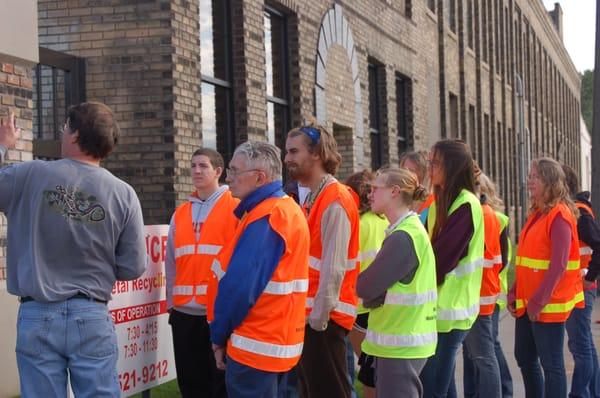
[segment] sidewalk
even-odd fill
[[[499,331],[501,344],[510,369],[513,380],[514,398],[525,397],[524,387],[521,374],[514,357],[514,320],[507,311],[503,311],[500,316],[500,324]],[[596,320],[600,320],[600,300],[596,300],[592,317],[592,329],[594,336],[596,347],[600,347],[600,324],[595,323]],[[463,397],[463,378],[462,351],[457,355],[456,382],[459,397]],[[567,337],[565,331],[565,338],[564,351],[568,385],[570,386],[574,364],[572,357],[567,348]]]

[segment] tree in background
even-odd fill
[[[587,128],[590,133],[592,132],[593,112],[593,96],[594,74],[594,70],[585,70],[581,76],[581,112]]]

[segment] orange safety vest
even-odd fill
[[[488,204],[482,204],[484,224],[484,257],[482,282],[480,294],[480,315],[491,315],[494,311],[495,305],[501,290],[500,284],[499,273],[502,268],[502,259],[500,241],[501,227],[494,211]]]
[[[579,240],[579,247],[581,266],[582,269],[588,269],[589,265],[593,251],[590,246],[581,240]],[[595,216],[591,207],[584,203],[576,202],[576,206],[580,209],[585,209],[595,220]],[[597,285],[595,281],[590,289],[596,289]]]
[[[350,223],[350,238],[347,256],[343,264],[325,264],[325,266],[333,266],[344,267],[345,273],[336,305],[330,313],[330,319],[347,330],[351,330],[355,320],[358,301],[356,290],[356,282],[360,268],[360,263],[358,259],[359,247],[359,215],[357,205],[348,187],[336,181],[326,186],[317,197],[308,215],[308,222],[310,234],[309,287],[305,314],[310,315],[319,286],[322,254],[321,227],[322,216],[326,209],[334,202],[338,201],[345,211]]]
[[[226,246],[223,252],[213,264],[214,269],[226,270],[239,238],[249,224],[268,215],[270,227],[284,240],[285,251],[269,282],[242,322],[229,337],[227,345],[227,354],[236,361],[256,369],[271,372],[286,372],[297,364],[302,353],[305,325],[305,305],[308,287],[308,272],[309,234],[307,223],[299,206],[288,196],[281,198],[269,198],[264,200],[242,218],[230,245]],[[217,270],[220,279],[225,275]]]
[[[192,223],[192,202],[187,202],[176,209],[174,216],[175,230],[174,245],[176,272],[173,288],[173,306],[182,306],[194,299],[200,304],[206,305],[209,280],[212,276],[210,268],[214,258],[218,255],[222,248],[231,238],[238,223],[233,211],[239,203],[238,199],[233,198],[229,189],[220,196],[202,226],[200,238],[197,242]]]
[[[583,308],[584,301],[580,271],[580,258],[576,222],[569,208],[563,203],[559,203],[546,214],[539,214],[539,211],[529,217],[520,235],[516,259],[516,304],[516,315],[519,317],[525,314],[529,298],[533,296],[542,282],[550,263],[552,247],[550,233],[552,223],[559,214],[571,225],[571,243],[566,271],[552,293],[550,300],[542,309],[539,315],[538,322],[565,322],[574,307]],[[532,221],[539,215],[538,221]]]

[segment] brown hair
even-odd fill
[[[543,199],[542,200],[544,204],[542,208],[538,208],[535,203],[532,203],[530,210],[532,212],[539,210],[547,214],[551,209],[561,202],[568,206],[575,218],[579,217],[579,212],[570,196],[569,189],[567,186],[565,174],[560,164],[555,159],[545,157],[537,159],[532,161],[531,167],[535,169],[544,187]]]
[[[211,164],[213,168],[220,167],[223,172],[224,170],[224,160],[221,154],[215,150],[210,148],[202,148],[204,147],[198,149],[192,154],[192,158],[196,156],[204,156],[208,157]]]
[[[408,160],[414,163],[417,167],[416,174],[420,184],[425,185],[427,177],[428,167],[428,151],[411,151],[403,153],[400,157],[399,162],[400,167],[404,167],[404,161]]]
[[[433,187],[436,200],[436,221],[432,233],[432,239],[434,239],[447,222],[450,207],[461,191],[465,189],[475,194],[475,172],[474,163],[469,146],[462,140],[445,139],[437,142],[432,148],[432,155],[438,155],[443,172],[444,187],[437,185]]]
[[[416,174],[406,169],[390,166],[386,166],[378,170],[376,174],[377,176],[381,175],[385,177],[385,185],[388,187],[398,186],[400,190],[403,203],[410,207],[414,201],[420,201],[424,200],[427,194],[426,189],[419,184]]]
[[[313,122],[307,125],[295,128],[288,132],[288,137],[302,136],[305,143],[308,146],[310,153],[317,153],[322,162],[324,171],[334,176],[337,172],[342,160],[341,154],[338,152],[337,143],[332,134],[328,132],[325,128]],[[320,134],[319,139],[315,142],[304,132],[302,130],[303,128],[314,129]]]
[[[85,102],[69,107],[67,114],[67,123],[69,128],[73,133],[77,130],[78,134],[77,144],[83,153],[96,159],[102,160],[108,156],[117,144],[120,136],[120,130],[114,114],[110,108],[103,103],[95,102]]]
[[[566,183],[572,197],[573,197],[578,193],[580,189],[579,182],[579,178],[575,171],[569,166],[565,164],[562,164],[562,168],[565,175]]]
[[[370,210],[369,200],[368,197],[370,190],[369,184],[375,176],[375,174],[366,168],[365,170],[355,173],[351,175],[346,179],[344,183],[354,190],[357,194],[359,198],[359,214],[361,215]]]

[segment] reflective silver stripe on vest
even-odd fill
[[[207,287],[209,287],[205,284],[201,285],[196,285],[196,294],[199,295],[206,295],[207,291]]]
[[[463,264],[459,264],[456,268],[447,274],[448,275],[453,275],[457,277],[461,277],[470,274],[474,272],[483,265],[483,259],[480,258],[470,263]]]
[[[387,293],[385,299],[385,304],[413,306],[420,305],[437,300],[437,290],[431,290],[424,293],[417,294]]]
[[[175,249],[175,257],[176,259],[182,256],[187,255],[191,255],[195,254],[195,245],[184,245],[186,246],[182,246]]]
[[[276,358],[285,359],[294,358],[300,356],[302,352],[303,343],[292,345],[283,345],[268,343],[246,337],[234,333],[230,335],[232,346],[242,350],[257,354]]]
[[[355,306],[351,304],[338,301],[336,304],[334,309],[332,309],[332,312],[336,312],[340,313],[354,317],[356,316],[356,306]],[[309,297],[306,301],[306,308],[310,309],[311,308],[313,307],[314,303],[314,298]]]
[[[495,257],[491,259],[483,259],[483,267],[486,268],[492,268],[495,266],[493,265],[500,264],[502,261],[502,256],[500,255]]]
[[[418,335],[394,335],[379,333],[367,329],[366,340],[374,344],[382,346],[401,347],[412,347],[429,345],[437,342],[437,332]]]
[[[220,251],[222,247],[221,245],[203,244],[199,244],[197,253],[200,254],[215,255],[219,254]]]
[[[194,286],[184,285],[175,285],[173,288],[172,294],[175,295],[186,295],[190,296],[194,294]]]
[[[316,257],[310,256],[309,259],[309,267],[315,270],[320,272],[322,263],[321,260],[317,259]],[[355,269],[357,265],[357,259],[350,259],[346,261],[346,264],[344,264],[346,271],[350,271]]]
[[[496,295],[486,296],[481,296],[480,299],[480,305],[489,305],[494,304],[496,303],[499,296],[497,293]]]
[[[497,301],[501,301],[506,302],[507,300],[507,294],[505,293],[500,293],[498,296]]]
[[[215,261],[214,259],[211,266],[211,270],[215,275],[219,281],[224,277],[225,273],[222,269],[219,261],[215,259]]]
[[[378,252],[378,250],[369,250],[371,251],[367,251],[359,252],[358,256],[358,260],[361,262],[367,261],[369,260],[373,260],[376,256]]]
[[[287,282],[281,282],[269,281],[263,292],[276,295],[285,295],[293,293],[302,293],[308,291],[308,279],[300,279]]]
[[[438,320],[446,321],[465,320],[477,315],[479,313],[479,309],[480,304],[476,302],[476,304],[469,308],[465,309],[440,309],[438,308],[437,312],[437,316]]]
[[[591,255],[593,254],[593,250],[588,246],[582,246],[584,247],[580,247],[580,255]]]

